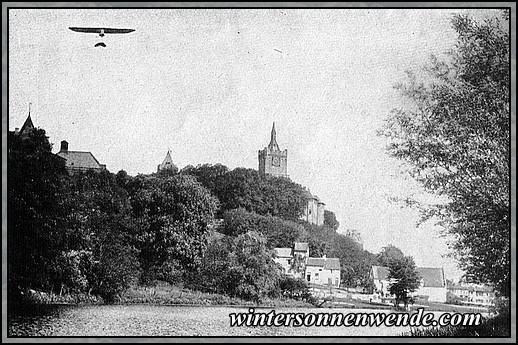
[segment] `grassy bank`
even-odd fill
[[[101,297],[84,293],[68,293],[58,294],[51,291],[42,291],[30,289],[26,289],[22,291],[18,291],[16,295],[10,297],[10,303],[20,305],[30,305],[53,304],[66,304],[75,305],[102,304],[105,302]]]
[[[118,301],[119,304],[155,304],[170,305],[217,306],[250,306],[273,307],[315,307],[307,302],[285,299],[268,299],[262,300],[257,306],[257,303],[221,294],[201,292],[164,284],[155,286],[135,286],[130,288],[122,295]]]

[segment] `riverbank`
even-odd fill
[[[229,306],[252,307],[272,307],[295,308],[311,308],[315,306],[307,302],[290,299],[266,299],[262,300],[258,303],[222,294],[201,292],[169,285],[162,284],[155,286],[135,286],[130,288],[117,300],[116,304],[145,304],[168,305],[197,306]]]
[[[212,293],[207,293],[171,285],[164,283],[159,283],[152,286],[132,286],[119,296],[110,304],[119,305],[145,304],[150,305],[202,306],[224,306],[274,308],[313,308],[315,306],[307,302],[290,299],[262,299],[259,303],[238,298],[222,294]],[[10,303],[9,312],[13,314],[27,314],[32,309],[42,305],[69,305],[73,306],[98,305],[106,305],[105,301],[99,296],[84,294],[56,294],[51,292],[47,292],[34,290],[26,290],[21,294],[19,299]]]

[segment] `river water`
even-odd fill
[[[353,336],[367,337],[372,336],[398,336],[405,332],[409,331],[409,327],[329,327],[295,327],[291,326],[271,327],[230,327],[230,313],[248,313],[248,308],[219,307],[168,306],[152,305],[97,305],[93,306],[57,306],[49,307],[32,315],[16,316],[11,316],[8,325],[8,331],[9,337],[24,336],[147,336],[299,336],[319,336],[330,337]],[[283,308],[274,308],[275,312],[296,313],[331,313],[388,312],[379,310],[304,308],[289,309]],[[269,313],[273,308],[257,308],[255,313]]]

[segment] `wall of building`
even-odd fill
[[[331,270],[323,269],[322,267],[314,266],[306,266],[305,278],[308,282],[319,285],[328,285],[330,280],[333,286],[339,287],[340,281],[340,269]],[[308,278],[309,275],[309,280]]]
[[[301,217],[301,219],[306,221],[311,224],[322,225],[324,224],[324,218],[325,204],[320,202],[313,198],[308,198],[306,207]]]
[[[447,290],[446,287],[420,287],[420,288],[411,294],[414,296],[428,296],[429,301],[445,303],[446,301]]]
[[[267,147],[263,150],[259,151],[258,155],[259,163],[259,172],[265,174],[269,174],[275,176],[280,176],[287,177],[287,150],[275,152],[270,151]],[[274,159],[278,159],[278,165],[274,165]]]
[[[278,257],[274,259],[275,262],[280,264],[281,265],[283,269],[283,273],[286,274],[292,273],[291,271],[290,273],[291,267],[291,258],[279,257]]]

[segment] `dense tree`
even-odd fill
[[[392,281],[389,287],[389,292],[395,296],[395,307],[399,306],[400,302],[403,301],[406,309],[409,301],[409,294],[419,288],[421,278],[418,273],[413,258],[408,256],[403,257],[390,262],[388,279]]]
[[[91,171],[76,172],[71,175],[67,187],[66,202],[68,207],[67,226],[63,233],[66,239],[61,246],[62,251],[59,262],[59,271],[64,269],[73,272],[79,277],[79,271],[83,274],[86,281],[88,290],[103,297],[109,303],[139,277],[138,252],[134,246],[135,226],[131,218],[131,211],[127,192],[119,186],[116,176],[105,170],[100,172]],[[61,283],[73,290],[78,290],[78,285],[69,280]]]
[[[138,176],[133,184],[138,186],[131,200],[133,215],[140,231],[137,238],[140,251],[140,261],[145,274],[144,279],[159,279],[174,282],[181,278],[185,271],[195,270],[199,266],[202,255],[206,247],[209,226],[213,223],[217,200],[191,176],[181,175],[173,176],[156,174],[149,176]]]
[[[335,215],[332,211],[326,210],[324,210],[324,225],[336,231],[339,227],[340,223],[337,220]]]
[[[273,260],[274,254],[272,250],[268,248],[265,238],[256,232],[250,232],[234,237],[229,237],[229,246],[230,252],[228,257],[229,263],[229,269],[227,273],[226,290],[232,295],[259,302],[266,296],[275,292],[279,280],[281,276],[281,270]]]
[[[222,194],[224,190],[224,177],[230,171],[227,167],[219,163],[214,165],[210,164],[204,164],[193,167],[191,164],[183,168],[180,173],[195,176],[197,180],[215,196],[219,198]]]
[[[274,251],[267,246],[266,239],[260,234],[252,231],[234,236],[226,236],[221,239],[214,239],[210,242],[202,260],[198,274],[193,276],[191,283],[194,287],[226,294],[258,302],[267,296],[274,296],[279,294],[279,282],[281,278],[281,269],[274,261]]]
[[[279,281],[279,295],[285,297],[296,300],[306,301],[310,303],[316,303],[316,299],[312,295],[307,282],[303,279],[295,278],[291,276],[286,275],[281,277]]]
[[[9,251],[8,249],[9,292],[14,293],[19,288],[50,288],[53,273],[49,264],[59,255],[62,238],[61,231],[64,227],[64,219],[66,215],[66,206],[63,202],[64,181],[67,177],[64,161],[50,152],[52,147],[47,138],[43,129],[26,130],[22,135],[9,132],[8,141],[7,176],[8,180],[7,193],[9,208],[7,215]]]
[[[237,236],[252,231],[260,233],[267,239],[267,243],[270,248],[279,247],[292,247],[295,241],[299,240],[305,229],[299,224],[291,221],[285,221],[280,218],[271,216],[262,216],[255,213],[248,212],[242,208],[234,210],[226,211],[223,216],[224,221],[220,231],[226,235]]]
[[[243,208],[250,212],[254,212],[261,215],[269,215],[279,217],[286,220],[298,220],[306,203],[303,188],[299,185],[286,178],[264,175],[253,169],[239,168],[230,171],[224,166],[220,164],[212,165],[206,164],[195,167],[189,166],[181,170],[183,174],[188,174],[194,176],[219,199],[221,204],[220,215],[225,211],[239,208]]]
[[[385,267],[389,267],[391,266],[393,262],[397,262],[401,261],[404,257],[405,256],[403,252],[398,248],[391,244],[387,246],[382,248],[381,252],[377,255],[377,259],[378,265]]]
[[[510,280],[510,193],[509,164],[510,160],[509,49],[509,31],[508,12],[504,12],[503,18],[496,17],[480,23],[463,15],[454,16],[452,22],[458,37],[456,47],[442,60],[433,58],[422,74],[410,73],[408,81],[397,86],[406,100],[405,108],[394,110],[387,121],[384,133],[393,140],[388,153],[410,163],[410,173],[426,190],[445,198],[434,205],[421,205],[425,219],[436,216],[454,237],[453,247],[462,266],[478,282],[492,284],[503,296],[509,296]]]

